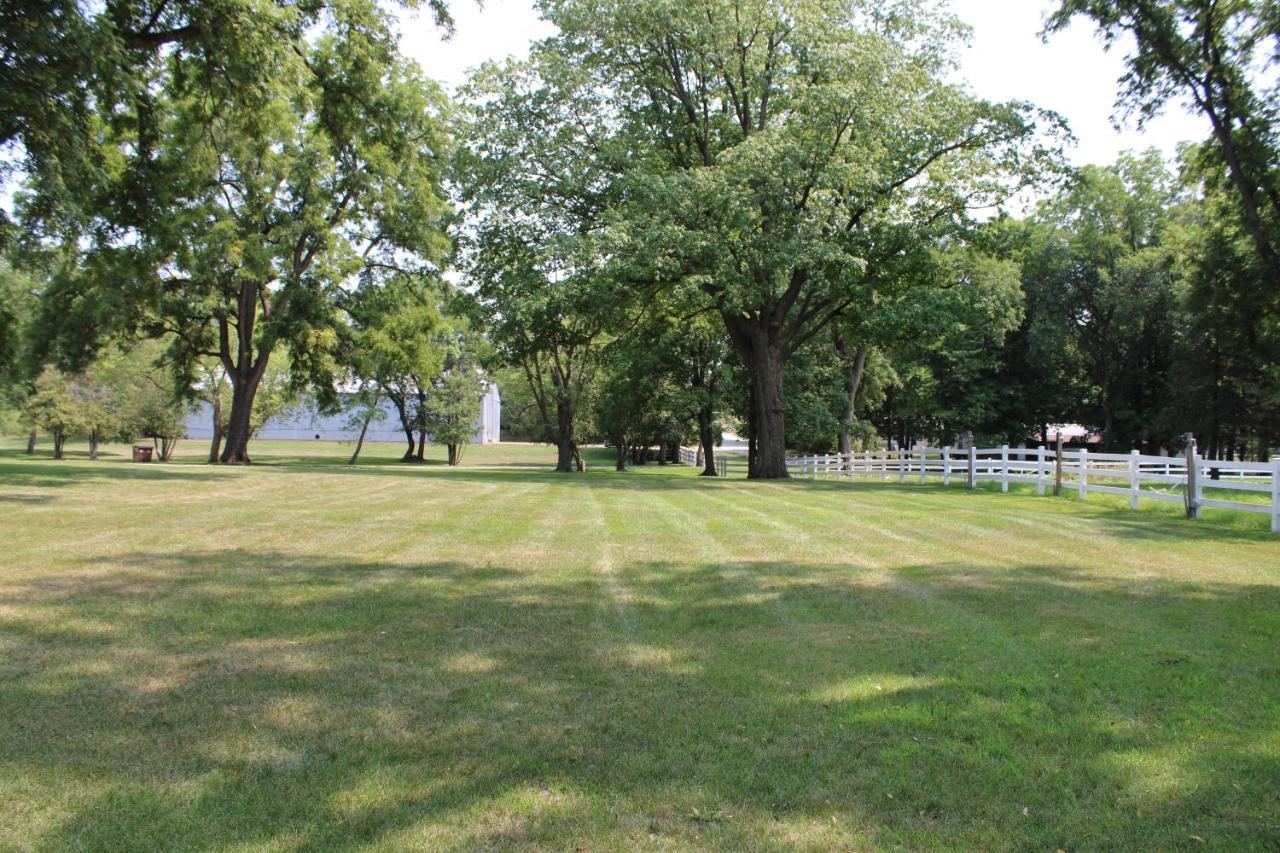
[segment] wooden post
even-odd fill
[[[1187,506],[1186,513],[1188,518],[1199,518],[1201,509],[1200,504],[1202,492],[1199,464],[1199,458],[1194,438],[1190,438],[1187,444],[1186,453],[1187,479]]]
[[[897,458],[899,479],[899,483],[901,484],[905,483],[907,458],[905,450],[899,449],[897,452]]]
[[[1062,486],[1063,442],[1060,427],[1056,440],[1055,474],[1054,497],[1061,496]]]
[[[1129,463],[1130,487],[1130,509],[1137,509],[1139,505],[1139,450],[1134,449],[1131,453]]]
[[[1037,482],[1036,487],[1038,496],[1043,496],[1045,493],[1044,474],[1046,449],[1043,445],[1039,445],[1037,451]]]
[[[1001,493],[1008,493],[1008,474],[1009,448],[1007,444],[1001,446]]]
[[[951,460],[950,456],[951,450],[950,446],[948,446],[943,448],[943,485],[948,487],[950,480]]]
[[[926,483],[926,458],[927,452],[923,447],[919,453],[919,462],[920,468],[919,481],[922,486]]]
[[[977,483],[976,466],[976,448],[971,444],[968,449],[968,486],[972,489],[976,488]]]
[[[1079,464],[1078,473],[1078,498],[1083,501],[1087,495],[1087,447],[1081,447],[1078,460]]]

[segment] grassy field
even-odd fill
[[[186,442],[178,465],[127,465],[119,447],[99,462],[28,457],[10,440],[0,454],[0,849],[557,849],[685,848],[1276,849],[1280,846],[1280,544],[1259,516],[1186,520],[1109,503],[894,484],[716,481],[656,465],[618,475],[602,464],[583,477],[549,474],[545,447],[472,448],[467,470],[395,464],[398,446],[371,447],[366,467],[343,467],[348,448],[318,443],[258,444],[251,468],[201,466],[199,443]]]

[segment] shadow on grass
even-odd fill
[[[282,845],[311,849],[370,842],[419,847],[627,846],[645,839],[723,847],[805,845],[1020,848],[1177,847],[1194,834],[1229,848],[1264,848],[1279,838],[1276,754],[1263,747],[1280,723],[1277,587],[1107,578],[1049,565],[1006,566],[956,562],[872,574],[841,566],[769,562],[719,565],[648,562],[615,565],[608,579],[458,563],[348,563],[263,551],[175,554],[144,553],[1,589],[0,756],[19,814],[52,796],[68,814],[30,842],[39,847],[153,848]]]

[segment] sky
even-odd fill
[[[1204,139],[1210,132],[1206,121],[1174,104],[1141,132],[1129,121],[1118,129],[1113,125],[1114,103],[1120,77],[1124,72],[1122,46],[1106,52],[1088,21],[1080,20],[1045,43],[1039,35],[1046,13],[1057,5],[1053,0],[950,0],[954,13],[972,27],[971,44],[961,52],[961,75],[978,96],[992,100],[1023,99],[1064,115],[1078,142],[1067,154],[1075,165],[1112,163],[1123,150],[1139,150],[1154,146],[1172,158],[1179,142]],[[468,0],[455,0],[451,5],[457,28],[452,40],[442,41],[428,14],[407,13],[401,17],[402,50],[419,61],[426,73],[452,89],[465,80],[469,69],[491,59],[525,55],[531,42],[553,31],[536,17],[531,0],[486,0],[482,9]]]

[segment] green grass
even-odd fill
[[[1111,502],[893,484],[713,481],[673,467],[613,473],[602,450],[586,477],[549,474],[546,447],[471,448],[468,470],[394,464],[398,446],[371,447],[368,466],[348,470],[336,444],[257,445],[255,467],[201,466],[197,442],[177,465],[127,465],[116,448],[101,462],[26,457],[11,440],[0,453],[0,849],[35,849],[620,848],[1273,849],[1280,845],[1280,540],[1243,514],[1189,522],[1157,508],[1133,513]]]

